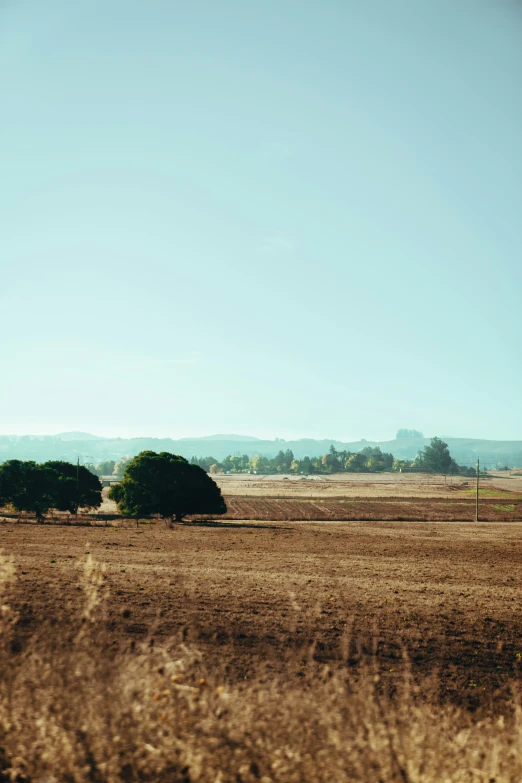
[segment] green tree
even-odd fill
[[[328,473],[332,473],[336,472],[340,469],[340,465],[336,455],[329,452],[321,457],[321,462],[323,470]]]
[[[285,466],[285,454],[281,449],[276,456],[271,462],[274,469],[275,469],[279,472],[284,472]]]
[[[261,473],[266,472],[269,468],[269,461],[267,457],[260,455],[254,455],[250,461],[250,467],[253,471],[257,473]]]
[[[393,464],[393,454],[383,453],[379,446],[372,447],[368,446],[361,450],[360,454],[365,456],[367,460],[367,464],[366,466],[370,471],[375,472],[390,470]]]
[[[458,466],[451,456],[449,451],[448,444],[437,437],[431,439],[430,445],[424,447],[423,451],[419,453],[415,461],[418,466],[423,467],[426,471],[443,474],[458,473]]]
[[[330,447],[328,454],[322,456],[322,463],[327,472],[332,473],[341,471],[343,466],[342,460],[340,458],[340,453],[336,451],[336,450],[333,444]]]
[[[226,506],[218,486],[203,469],[196,465],[191,465],[183,457],[165,452],[157,453],[145,450],[132,459],[127,466],[121,483],[111,488],[109,495],[118,505],[119,513],[125,516],[140,517],[158,514],[163,518],[180,521],[188,514],[222,514],[226,512]]]
[[[323,469],[322,462],[322,458],[320,457],[314,457],[311,459],[310,472],[316,474],[321,473]]]
[[[132,458],[130,457],[123,457],[116,463],[113,471],[113,475],[117,477],[122,478],[125,472],[125,470]]]
[[[353,454],[346,459],[345,469],[349,472],[365,472],[367,469],[367,462],[368,456],[362,452]]]
[[[35,513],[38,519],[42,518],[49,509],[55,507],[60,478],[57,472],[48,467],[40,465],[32,461],[24,461],[13,459],[0,465],[0,493],[5,504],[11,504],[15,510]]]
[[[395,472],[399,472],[404,470],[412,466],[411,460],[406,460],[395,458],[392,463],[391,470]]]
[[[289,472],[291,468],[291,466],[294,460],[294,455],[291,449],[287,449],[285,452],[284,457],[284,468],[285,472]]]
[[[396,435],[396,439],[415,438],[424,438],[423,433],[417,430],[413,429],[402,428],[397,431]]]
[[[98,508],[102,501],[102,485],[98,477],[92,474],[87,467],[82,465],[78,466],[64,461],[48,461],[42,466],[56,472],[59,478],[55,486],[55,493],[53,508],[62,511],[67,511],[75,515],[79,508]],[[115,463],[112,461],[113,468]]]
[[[99,463],[96,467],[96,471],[98,476],[108,476],[112,475],[115,469],[116,464],[115,460],[107,460]]]
[[[391,471],[393,466],[394,458],[393,454],[391,453],[384,452],[381,456],[384,466],[383,470],[387,471]]]
[[[232,457],[232,462],[234,466],[234,471],[238,473],[247,471],[250,467],[250,460],[249,456],[245,454],[241,455],[237,454]]]
[[[223,459],[222,464],[223,470],[225,473],[230,472],[234,469],[234,464],[231,456],[229,455]]]
[[[203,469],[207,472],[210,472],[210,467],[215,464],[217,464],[216,458],[211,456],[199,458],[200,457],[193,456],[190,461],[191,464],[199,465]]]
[[[301,463],[301,469],[303,473],[307,474],[311,473],[312,469],[312,464],[310,458],[311,457],[305,456]]]

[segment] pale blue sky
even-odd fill
[[[185,436],[229,432],[269,437],[389,438],[403,425],[431,434],[512,439],[522,438],[522,216],[522,5],[511,0],[249,0],[73,0],[0,0],[0,321],[0,433],[48,433],[79,429],[107,435]]]

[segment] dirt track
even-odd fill
[[[446,693],[473,703],[488,696],[514,674],[522,655],[522,620],[518,606],[522,571],[522,524],[343,523],[200,523],[167,530],[159,523],[135,529],[53,527],[3,523],[0,527],[2,547],[17,558],[18,579],[12,599],[20,613],[19,630],[20,644],[49,617],[64,618],[69,603],[78,601],[78,561],[88,552],[106,566],[111,595],[107,620],[115,648],[145,637],[156,622],[153,635],[163,639],[185,628],[211,656],[232,651],[236,664],[234,676],[245,676],[261,660],[274,669],[282,665],[286,650],[316,642],[316,657],[326,661],[339,656],[343,635],[352,623],[352,656],[377,644],[378,658],[385,673],[400,667],[401,644],[409,648],[415,670],[423,675],[439,669]]]

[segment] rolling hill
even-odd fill
[[[143,450],[166,451],[179,454],[188,458],[195,456],[212,456],[219,460],[230,454],[257,454],[272,457],[280,450],[290,449],[299,460],[306,456],[319,456],[327,452],[332,444],[339,450],[356,452],[368,446],[378,446],[384,451],[405,459],[412,458],[429,442],[429,438],[405,438],[388,441],[366,441],[344,442],[334,439],[262,440],[248,436],[226,435],[179,439],[142,437],[129,439],[100,437],[86,433],[63,433],[58,435],[40,436],[0,436],[0,462],[15,458],[41,462],[51,459],[60,459],[96,463],[102,460],[113,459],[117,460],[125,456],[132,456]],[[474,465],[478,456],[485,467],[493,468],[502,463],[511,467],[522,466],[522,441],[500,441],[445,437],[452,455],[460,465]]]

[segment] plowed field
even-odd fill
[[[15,555],[18,579],[9,598],[19,613],[16,648],[21,650],[46,617],[64,623],[81,595],[78,586],[79,563],[88,553],[105,566],[110,595],[106,624],[115,649],[151,635],[160,640],[179,634],[196,640],[209,660],[232,659],[231,678],[245,678],[261,663],[274,670],[283,667],[287,654],[299,651],[325,662],[338,659],[348,644],[351,666],[373,649],[384,676],[393,678],[401,668],[403,649],[408,649],[415,673],[423,677],[437,671],[442,679],[442,694],[473,706],[491,698],[517,673],[522,654],[522,617],[519,610],[522,575],[522,526],[518,524],[361,523],[223,522],[201,521],[179,525],[168,531],[160,521],[136,528],[42,526],[0,522],[0,540],[5,552]]]
[[[446,521],[473,521],[475,517],[475,501],[471,498],[453,498],[449,500],[437,498],[420,498],[416,499],[396,498],[360,498],[356,499],[338,498],[261,498],[253,496],[226,496],[228,511],[224,518],[236,520],[249,519],[255,520],[294,521],[300,520],[333,521],[366,520],[398,521],[409,520]],[[483,521],[522,521],[522,500],[505,495],[502,499],[480,498],[479,519]]]

